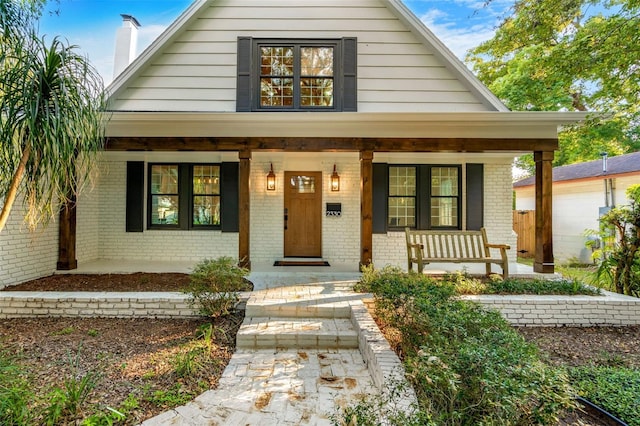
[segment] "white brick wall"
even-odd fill
[[[321,171],[323,192],[322,209],[322,257],[333,265],[344,264],[356,268],[359,262],[360,242],[360,200],[359,187],[360,165],[357,154],[325,154],[317,153],[312,156],[296,154],[268,153],[255,153],[251,162],[251,239],[250,246],[252,262],[269,263],[282,258],[284,254],[284,171]],[[342,217],[325,217],[325,203],[342,203]],[[334,163],[340,176],[340,192],[330,192],[330,178]],[[270,168],[272,163],[276,177],[276,191],[266,191],[266,176]]]
[[[489,243],[510,245],[512,249],[507,252],[510,260],[514,263],[516,258],[517,237],[513,231],[512,218],[512,197],[511,162],[509,158],[498,162],[484,163],[484,225],[487,230]],[[389,232],[385,234],[373,234],[373,252],[374,256],[373,263],[378,267],[393,265],[406,269],[407,263],[406,241],[404,232]],[[465,206],[466,188],[463,183],[463,204]],[[462,163],[463,181],[465,181],[465,163]],[[463,225],[466,221],[466,213],[463,206]],[[499,252],[491,254],[499,258]],[[480,162],[476,159],[468,162]],[[494,265],[494,272],[498,270]]]
[[[58,229],[57,222],[52,220],[47,227],[41,225],[35,231],[30,232],[24,222],[24,210],[22,206],[22,199],[18,198],[13,206],[6,226],[0,233],[0,288],[10,285],[16,284],[51,274],[55,271],[56,267],[58,251]]]
[[[126,190],[126,159],[106,158],[101,166],[100,182],[98,188],[98,199],[96,208],[78,211],[78,222],[92,223],[85,215],[94,215],[98,217],[98,231],[97,236],[99,257],[103,259],[149,259],[156,260],[197,261],[204,258],[213,258],[221,256],[238,257],[238,234],[218,231],[182,231],[144,230],[144,232],[125,232]],[[192,156],[173,153],[171,159],[159,154],[147,154],[144,159],[149,162],[176,161],[184,162],[201,161],[219,162],[219,157],[203,160],[201,156],[198,160]],[[89,225],[90,233],[94,234]]]
[[[608,325],[619,326],[640,325],[640,299],[608,292],[601,296],[538,296],[524,295],[502,296],[463,296],[464,299],[477,301],[487,308],[496,309],[512,324],[518,326],[601,326]]]
[[[189,296],[181,293],[100,293],[80,292],[76,293],[58,292],[35,293],[31,292],[8,292],[0,295],[0,318],[64,317],[111,317],[124,318],[128,317],[151,318],[181,318],[198,317],[199,313],[189,302]]]

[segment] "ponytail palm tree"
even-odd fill
[[[5,25],[2,29],[0,51],[0,197],[4,198],[0,215],[0,232],[4,227],[17,196],[22,192],[26,212],[25,219],[31,229],[53,217],[60,205],[72,203],[89,174],[94,155],[103,147],[105,122],[103,116],[105,104],[102,79],[86,58],[76,53],[76,47],[67,45],[56,37],[49,44],[27,25],[22,31],[13,31]]]

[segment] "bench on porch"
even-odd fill
[[[487,276],[491,274],[491,263],[501,266],[503,272],[502,276],[506,279],[508,275],[508,260],[506,252],[511,246],[500,244],[488,244],[485,228],[478,231],[424,230],[412,230],[405,227],[409,271],[413,271],[413,263],[417,264],[418,273],[422,273],[425,264],[434,263],[485,263]],[[491,257],[491,249],[499,249],[500,257]]]

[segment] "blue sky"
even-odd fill
[[[40,32],[50,37],[56,35],[64,37],[71,43],[79,46],[81,50],[102,75],[107,85],[112,79],[113,59],[116,31],[122,24],[120,14],[129,14],[135,16],[142,25],[139,31],[138,54],[146,47],[174,20],[191,4],[191,0],[50,0],[40,23]],[[470,48],[491,37],[499,18],[514,0],[493,0],[490,7],[483,7],[485,0],[403,0],[407,6],[460,58],[464,57],[465,52]],[[50,12],[57,9],[57,13]]]

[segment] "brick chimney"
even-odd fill
[[[122,27],[118,28],[116,35],[116,41],[114,61],[114,72],[113,77],[114,79],[135,59],[138,34],[138,29],[141,25],[133,15],[121,14],[123,21]]]

